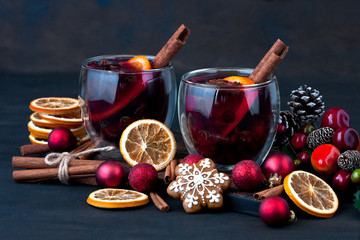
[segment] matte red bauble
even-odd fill
[[[283,225],[288,222],[289,222],[291,215],[290,209],[288,204],[284,198],[277,196],[273,196],[271,197],[265,198],[261,203],[259,209],[259,215],[263,222],[270,226],[274,227]]]
[[[126,178],[127,173],[125,168],[120,162],[113,160],[108,160],[99,165],[97,169],[95,177],[96,179],[97,184],[102,187],[117,187],[121,185],[124,181]]]
[[[232,171],[232,178],[235,185],[242,191],[248,191],[253,190],[259,186],[262,183],[263,179],[263,175],[261,169],[254,161],[248,160],[243,160],[235,165]]]
[[[48,143],[49,149],[53,152],[62,152],[69,151],[75,148],[77,143],[77,139],[69,129],[63,127],[60,127],[53,129],[50,133],[48,137]]]
[[[282,176],[283,179],[290,173],[295,170],[295,166],[294,162],[291,158],[291,157],[284,153],[275,153],[268,156],[262,165],[262,169],[264,174],[267,179],[272,174],[277,173],[277,174]]]
[[[192,164],[196,163],[201,160],[205,158],[204,157],[198,154],[189,154],[191,155],[187,155],[183,160],[181,163],[185,163]]]
[[[136,165],[130,170],[128,178],[130,186],[136,191],[145,192],[152,190],[156,183],[158,178],[158,174],[155,168],[151,165],[147,163],[140,163]]]

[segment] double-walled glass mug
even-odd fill
[[[177,91],[175,74],[173,66],[171,63],[166,67],[141,71],[133,71],[123,68],[120,63],[124,62],[134,57],[136,55],[108,55],[95,57],[85,60],[82,64],[80,78],[80,91],[79,95],[82,112],[84,118],[87,131],[92,139],[100,139],[106,144],[110,144],[118,147],[120,138],[123,131],[130,123],[140,119],[155,119],[160,121],[171,127],[175,109]],[[151,61],[155,56],[145,56]]]
[[[181,132],[186,146],[190,154],[199,154],[205,157],[211,158],[217,164],[222,165],[226,168],[230,168],[238,162],[244,160],[252,160],[261,165],[272,146],[276,134],[277,122],[279,115],[279,92],[276,78],[273,74],[265,83],[246,85],[220,85],[206,84],[211,80],[222,79],[229,76],[241,76],[248,77],[254,69],[240,68],[209,68],[192,71],[183,75],[180,84],[178,98],[178,115],[180,123]]]

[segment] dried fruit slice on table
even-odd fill
[[[144,119],[131,123],[123,132],[120,141],[120,151],[126,162],[133,166],[139,163],[148,163],[154,166],[158,171],[166,167],[174,157],[176,152],[176,142],[173,134],[167,126],[161,122],[151,119]]]
[[[28,126],[28,130],[29,130],[31,135],[34,137],[42,139],[47,139],[48,137],[48,136],[53,129],[54,128],[50,128],[42,127],[36,125],[31,121],[29,121]],[[79,126],[81,127],[70,129],[74,136],[78,138],[82,138],[86,136],[86,129],[84,125]]]
[[[54,118],[52,117],[57,118],[58,115],[54,115],[43,114],[36,112],[35,112],[31,114],[30,119],[35,125],[42,127],[53,128],[60,127],[73,128],[77,128],[81,126],[83,124],[82,119],[80,119],[81,121],[80,122],[76,121],[73,121],[73,119],[70,119],[67,123],[66,121],[60,122],[49,120],[46,119],[41,117],[41,115],[51,116],[50,117],[49,119]]]
[[[80,110],[76,110],[71,112],[62,114],[52,114],[38,113],[39,118],[53,122],[63,124],[82,124],[83,122],[83,121]]]
[[[45,98],[41,98],[35,99],[31,102],[29,107],[32,111],[50,114],[59,114],[68,113],[73,111],[79,108],[79,104],[78,100],[73,98],[59,97],[43,97]]]
[[[121,208],[134,207],[141,206],[147,204],[149,200],[147,195],[143,193],[131,190],[122,189],[108,188],[104,188],[106,189],[101,189],[93,192],[89,195],[87,199],[87,203],[93,206],[101,208]]]
[[[327,218],[332,217],[338,208],[338,199],[335,193],[331,187],[327,183],[317,176],[305,171],[294,171],[285,177],[284,182],[284,189],[287,194],[294,203],[301,209],[306,212],[310,214],[318,217]]]

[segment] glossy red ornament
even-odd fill
[[[281,153],[274,153],[270,155],[267,157],[262,165],[262,169],[264,174],[266,178],[270,177],[270,174],[278,173],[277,174],[282,176],[282,180],[283,179],[290,173],[295,170],[295,166],[294,162],[291,158],[291,157],[284,153],[279,152]]]
[[[335,130],[342,127],[349,127],[350,125],[350,118],[347,112],[343,109],[339,107],[333,107],[325,112],[322,118],[321,128],[322,127],[329,127]]]
[[[277,196],[273,196],[271,197],[265,198],[261,203],[259,209],[259,215],[263,222],[270,226],[274,227],[283,225],[290,221],[291,214],[290,209],[288,204],[284,198]]]
[[[183,160],[181,163],[185,163],[192,164],[196,163],[201,160],[205,158],[204,157],[198,154],[189,154],[191,155],[187,155]]]
[[[248,160],[245,160],[241,161],[235,165],[232,171],[232,178],[235,185],[242,191],[250,191],[256,189],[263,181],[263,176],[261,168],[254,161]]]
[[[128,178],[130,186],[136,191],[145,192],[152,190],[156,183],[158,178],[158,174],[156,170],[151,164],[145,163],[140,163],[136,165],[130,170]]]
[[[77,139],[76,138],[71,131],[67,128],[62,127],[58,127],[58,128],[53,129],[50,133],[48,137],[48,143],[49,149],[53,152],[64,152],[69,151],[75,148],[77,143]]]
[[[340,151],[334,146],[330,144],[325,144],[318,146],[313,152],[311,156],[311,163],[315,171],[323,175],[330,175],[336,172],[337,168],[338,170],[337,160],[340,155]]]
[[[351,179],[351,175],[352,173],[341,169],[337,172],[336,172],[334,176],[333,175],[332,186],[336,189],[342,191],[346,191],[350,187],[352,182]]]
[[[305,133],[297,133],[293,135],[291,139],[291,144],[294,148],[298,150],[304,148],[306,145],[306,141],[307,137]]]
[[[356,149],[359,144],[359,136],[356,130],[350,127],[344,127],[337,129],[334,134],[332,140],[334,145],[341,151],[352,150]]]
[[[121,185],[124,181],[126,178],[127,173],[125,168],[120,162],[113,160],[109,160],[100,164],[98,168],[97,169],[95,176],[97,184],[101,187],[117,187]]]

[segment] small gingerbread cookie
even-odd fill
[[[176,179],[167,187],[167,193],[173,198],[182,200],[184,209],[188,213],[193,213],[198,211],[205,207],[213,209],[222,207],[223,201],[222,193],[230,186],[231,181],[229,176],[223,173],[218,172],[213,161],[209,158],[205,158],[195,164],[180,163],[175,169]]]

